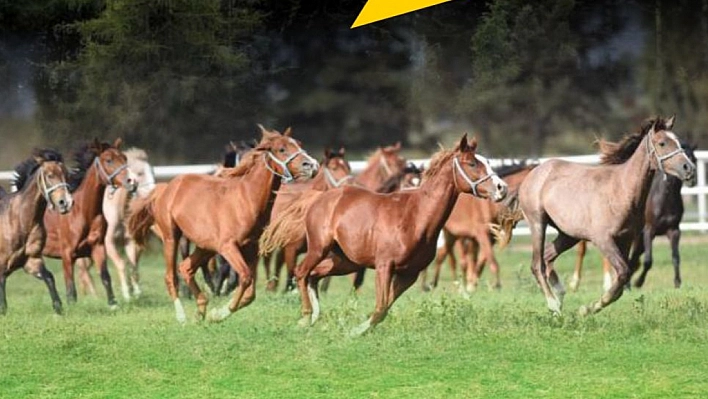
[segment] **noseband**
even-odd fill
[[[386,177],[389,177],[393,175],[393,173],[390,167],[386,161],[383,155],[381,155],[380,158],[379,157],[381,167],[383,168],[387,175]]]
[[[280,177],[284,183],[289,183],[295,180],[294,176],[288,167],[288,164],[294,160],[297,156],[301,154],[310,160],[314,165],[319,164],[315,160],[308,155],[307,152],[298,146],[296,151],[283,161],[282,161],[273,155],[272,152],[268,151],[264,154],[264,160],[266,168],[272,173],[276,176]],[[283,174],[279,173],[269,165],[267,158],[266,160],[266,155],[268,157],[283,169]]]
[[[659,155],[651,139],[651,134],[647,134],[647,154],[649,155],[653,154],[657,162],[658,169],[662,172],[664,180],[667,180],[667,175],[664,169],[662,162],[674,156],[682,153],[685,155],[684,149],[679,145],[677,149],[667,154]]]
[[[327,167],[323,167],[323,172],[327,181],[333,188],[337,188],[339,187],[351,179],[352,179],[352,175],[347,175],[338,180],[334,177],[331,171]]]
[[[471,187],[471,191],[474,196],[480,197],[477,188],[480,184],[488,180],[497,175],[496,173],[492,172],[474,181],[466,174],[462,168],[458,157],[457,156],[453,158],[453,177],[456,185],[456,173],[459,173],[465,182]]]
[[[96,165],[99,175],[105,179],[107,184],[112,190],[114,193],[118,187],[114,184],[113,179],[121,172],[128,167],[126,163],[118,167],[110,174],[107,173],[102,164],[99,160],[99,156],[94,159],[94,164]]]
[[[63,179],[58,183],[50,187],[47,186],[47,182],[46,177],[44,171],[40,168],[39,173],[37,180],[38,186],[43,196],[49,205],[51,209],[54,209],[54,205],[52,201],[50,196],[52,192],[58,189],[63,188],[67,190],[69,189],[68,184]]]

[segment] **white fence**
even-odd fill
[[[684,220],[680,228],[685,231],[699,231],[704,232],[708,231],[708,212],[706,198],[708,194],[708,187],[706,183],[706,164],[708,160],[708,151],[696,151],[698,183],[695,187],[683,187],[682,191],[687,205],[687,211],[684,216]],[[189,173],[205,174],[213,171],[217,165],[211,164],[201,164],[197,165],[163,166],[154,166],[155,177],[159,180],[168,180],[178,175]],[[581,156],[555,157],[570,161],[591,164],[597,163],[600,158],[596,155],[583,155]],[[350,163],[354,174],[361,172],[366,165],[365,161],[352,161]],[[0,182],[7,182],[11,180],[13,175],[11,171],[0,171]],[[528,229],[523,226],[518,226],[514,234],[528,234]],[[509,160],[491,159],[492,166],[498,166]],[[427,165],[428,159],[409,160],[417,165],[423,164]],[[541,158],[540,163],[551,158]]]

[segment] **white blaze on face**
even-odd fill
[[[485,166],[485,172],[487,176],[492,175],[491,179],[493,183],[495,188],[495,192],[494,196],[497,197],[501,195],[501,192],[496,187],[505,187],[508,185],[501,178],[496,175],[492,168],[488,159],[482,155],[476,154],[476,159],[480,162]]]
[[[667,138],[668,137],[676,143],[677,149],[682,149],[682,147],[678,138],[674,133],[670,131],[666,131]],[[687,153],[686,155],[685,151],[682,153],[686,160],[691,164],[693,164],[691,160],[689,159]]]

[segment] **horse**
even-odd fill
[[[477,144],[476,139],[468,142],[466,133],[453,150],[441,150],[435,154],[419,189],[380,194],[354,186],[348,186],[322,192],[306,210],[304,221],[307,231],[307,252],[304,259],[296,268],[296,276],[302,299],[302,324],[313,324],[319,316],[319,305],[317,287],[318,280],[327,275],[350,273],[362,267],[374,268],[376,272],[376,309],[368,320],[352,331],[352,335],[360,335],[383,320],[394,301],[413,284],[421,270],[427,266],[434,256],[438,236],[460,193],[465,192],[499,201],[506,196],[507,186],[493,171],[484,157],[476,154]],[[261,242],[267,245],[270,240],[279,241],[288,237],[279,237],[280,233],[288,231],[284,228],[273,230],[261,237]],[[290,223],[303,223],[294,217]],[[287,218],[288,211],[280,217]]]
[[[547,161],[531,171],[520,187],[518,193],[518,203],[525,216],[531,232],[533,253],[531,269],[546,299],[549,310],[560,315],[565,290],[552,264],[558,256],[582,240],[592,241],[614,267],[617,277],[611,288],[597,301],[580,308],[581,315],[597,313],[621,297],[624,286],[630,278],[628,255],[631,243],[642,227],[647,197],[656,171],[673,175],[685,181],[692,179],[696,168],[681,147],[677,137],[672,131],[676,116],[665,118],[656,117],[644,123],[636,133],[626,135],[618,144],[600,140],[601,165],[584,165],[556,159]],[[548,224],[558,229],[558,237],[550,244],[545,246],[545,231]]]
[[[123,187],[119,187],[114,191],[108,190],[103,193],[102,212],[106,222],[106,229],[104,241],[107,255],[117,269],[123,297],[128,302],[131,298],[131,292],[134,297],[138,298],[141,294],[139,283],[138,263],[141,251],[140,247],[136,245],[130,236],[126,234],[124,227],[125,215],[129,202],[134,197]],[[155,177],[146,152],[138,148],[129,148],[123,152],[127,156],[128,168],[134,175],[138,190],[133,194],[145,199],[155,187]],[[79,278],[84,290],[95,295],[95,289],[89,271],[91,258],[78,258],[76,263],[79,267]],[[126,264],[117,248],[118,243],[122,244],[129,262],[130,269],[128,278],[126,274]]]
[[[51,149],[35,149],[31,157],[16,166],[13,186],[17,191],[7,194],[3,189],[0,198],[0,314],[5,315],[7,310],[6,289],[6,280],[12,272],[20,268],[44,282],[48,289],[54,311],[58,314],[62,314],[62,303],[57,292],[53,275],[45,266],[42,256],[42,250],[45,244],[46,232],[43,222],[43,217],[48,204],[50,209],[64,215],[70,211],[74,202],[66,181],[67,172],[61,154]]]
[[[461,250],[461,269],[466,277],[465,291],[469,293],[476,289],[477,283],[487,261],[494,276],[494,282],[492,288],[497,289],[501,288],[498,263],[494,254],[493,246],[495,236],[499,237],[503,246],[511,239],[511,231],[521,217],[507,217],[506,204],[482,199],[466,194],[461,194],[456,203],[443,229],[444,244],[438,251],[434,262],[435,268],[433,280],[430,288],[426,284],[426,268],[421,275],[421,288],[425,291],[437,287],[442,264],[445,258],[449,257],[453,279],[457,277],[456,260],[453,249],[458,242],[466,239],[470,242],[460,242],[459,246]],[[496,174],[507,183],[510,192],[515,192],[523,180],[538,164],[523,162],[507,165],[495,169]],[[481,257],[476,253],[481,250]]]
[[[351,167],[345,158],[345,151],[343,147],[337,151],[333,151],[327,148],[319,171],[312,180],[301,183],[282,186],[277,194],[271,215],[271,220],[275,219],[281,212],[304,195],[309,195],[311,191],[324,191],[332,188],[336,188],[348,183],[352,180]],[[286,285],[286,291],[290,290],[291,279],[297,257],[305,250],[304,235],[300,241],[292,243],[276,252],[274,257],[274,275],[270,274],[270,255],[264,257],[267,286],[266,291],[275,291],[283,265],[287,264],[288,279]]]
[[[679,226],[683,216],[684,210],[683,200],[681,195],[682,181],[676,177],[662,173],[657,173],[654,177],[647,200],[645,211],[645,221],[641,234],[635,239],[629,260],[631,275],[637,271],[641,255],[645,253],[642,272],[633,285],[638,288],[643,286],[648,272],[652,266],[652,241],[658,235],[666,235],[670,242],[674,272],[674,288],[681,288],[679,243],[680,239],[680,230]],[[586,241],[581,241],[578,245],[576,266],[570,285],[571,289],[575,291],[579,285],[581,276],[583,259],[586,251]],[[607,261],[603,258],[603,286],[606,291],[612,283],[611,267]],[[694,153],[697,147],[681,140],[681,146],[690,160],[695,164],[697,159]],[[687,186],[696,186],[698,176],[694,174],[692,179],[687,182]]]
[[[166,268],[165,281],[168,292],[174,304],[176,318],[179,323],[186,323],[184,308],[177,294],[176,267],[177,244],[183,235],[195,245],[193,252],[180,263],[179,271],[196,299],[199,319],[205,319],[208,300],[194,278],[195,270],[217,253],[223,256],[239,276],[239,285],[227,306],[213,309],[208,316],[211,321],[221,321],[240,309],[250,304],[255,298],[255,276],[258,259],[258,238],[269,218],[275,194],[282,182],[312,178],[318,167],[317,161],[310,157],[291,136],[290,127],[282,134],[276,131],[269,131],[261,126],[262,138],[257,147],[243,156],[239,166],[224,173],[224,177],[190,174],[181,175],[169,182],[163,190],[156,190],[146,199],[136,199],[131,206],[131,215],[128,221],[129,230],[137,243],[143,244],[151,226],[155,223],[162,234]]]
[[[127,157],[120,151],[121,139],[117,139],[113,144],[96,140],[81,146],[74,156],[78,168],[70,173],[68,181],[75,203],[67,216],[59,217],[55,212],[44,212],[44,223],[47,233],[46,245],[43,250],[44,257],[61,258],[66,288],[67,302],[74,303],[77,299],[76,287],[74,281],[74,262],[79,258],[90,256],[99,269],[102,282],[106,291],[109,306],[114,309],[116,303],[106,262],[106,253],[104,241],[105,229],[105,220],[102,214],[102,201],[107,186],[112,192],[123,186],[131,193],[136,189],[135,179],[127,168]]]

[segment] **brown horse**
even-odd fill
[[[645,222],[641,233],[634,241],[629,262],[632,276],[639,267],[641,254],[645,254],[642,273],[633,285],[638,288],[643,285],[647,274],[652,266],[652,241],[658,235],[666,235],[670,240],[674,273],[674,287],[679,288],[681,284],[679,242],[681,233],[679,227],[684,211],[683,199],[681,193],[683,182],[678,178],[661,173],[655,174],[647,200],[645,211]],[[577,259],[574,273],[570,283],[570,288],[575,291],[579,286],[582,270],[583,259],[586,251],[586,241],[581,241],[577,246]],[[607,291],[612,284],[611,265],[603,257],[603,287]],[[689,159],[695,164],[697,160],[694,152],[696,147],[685,142],[680,143]],[[693,179],[687,183],[689,187],[697,184],[697,175],[694,174]]]
[[[307,254],[296,270],[302,301],[303,323],[314,323],[320,314],[316,282],[325,275],[349,273],[363,267],[375,268],[376,272],[376,308],[370,319],[353,331],[353,335],[359,335],[384,319],[390,307],[399,296],[414,283],[420,271],[427,266],[434,256],[437,238],[460,192],[470,192],[481,197],[490,197],[500,201],[506,194],[506,184],[494,174],[487,161],[475,153],[477,145],[476,140],[468,142],[465,134],[454,150],[441,150],[435,155],[419,189],[402,191],[390,194],[379,194],[353,186],[326,191],[319,195],[308,209],[305,218],[307,233]],[[277,240],[278,230],[274,230],[272,238],[264,234],[262,241]]]
[[[106,266],[106,248],[103,241],[105,233],[105,220],[101,211],[103,195],[107,185],[112,190],[125,186],[130,191],[135,191],[135,180],[130,174],[126,157],[120,150],[121,139],[117,139],[113,144],[101,143],[96,140],[81,147],[74,157],[78,167],[69,177],[69,184],[73,191],[74,205],[66,217],[59,217],[55,212],[44,212],[44,225],[47,231],[47,242],[42,253],[50,258],[61,259],[68,302],[76,302],[76,286],[74,282],[74,262],[79,258],[90,256],[98,267],[108,300],[108,305],[112,307],[117,306],[111,283],[111,277]]]
[[[275,219],[280,213],[302,196],[310,194],[310,190],[321,191],[339,187],[351,181],[351,167],[345,159],[345,152],[343,148],[336,152],[326,149],[325,156],[318,174],[310,181],[284,186],[278,192],[271,214],[271,220]],[[287,264],[288,278],[287,283],[291,281],[292,273],[294,269],[297,256],[305,251],[305,239],[304,233],[300,241],[292,243],[276,252],[274,258],[275,262],[273,277],[270,272],[270,255],[264,257],[264,262],[268,291],[275,291],[283,265]]]
[[[581,314],[596,313],[622,296],[624,286],[630,278],[628,255],[631,243],[642,227],[646,202],[652,180],[656,170],[676,176],[683,180],[690,180],[695,172],[695,166],[686,155],[672,129],[675,120],[671,117],[667,119],[657,118],[644,123],[639,132],[627,136],[619,143],[599,142],[603,160],[599,166],[585,165],[558,160],[550,160],[535,168],[521,184],[518,195],[519,204],[529,224],[532,236],[533,257],[532,270],[547,300],[548,308],[555,313],[560,313],[565,290],[552,265],[558,256],[582,240],[592,241],[608,259],[614,268],[617,278],[611,288],[596,302],[581,308]],[[552,244],[545,246],[545,232],[547,224],[554,227],[560,232]]]
[[[196,299],[200,318],[205,317],[208,300],[194,279],[195,270],[217,253],[221,254],[239,275],[239,285],[227,307],[212,310],[210,320],[219,321],[251,303],[255,297],[255,276],[258,259],[258,238],[269,218],[275,194],[283,181],[289,182],[299,178],[312,178],[319,165],[301,148],[299,143],[290,137],[290,128],[283,134],[261,128],[263,136],[257,147],[244,155],[238,167],[226,172],[223,177],[189,174],[176,177],[163,189],[158,188],[145,200],[137,199],[131,207],[132,213],[128,223],[130,231],[137,243],[143,243],[151,226],[156,223],[162,234],[166,269],[165,280],[169,294],[174,303],[177,320],[183,324],[186,320],[186,316],[177,292],[176,267],[177,244],[181,236],[187,237],[196,247],[189,257],[181,262],[179,271]]]
[[[47,286],[56,314],[62,314],[62,304],[57,292],[53,275],[45,266],[42,256],[42,250],[45,244],[46,232],[43,223],[43,216],[47,207],[62,214],[68,213],[72,207],[73,200],[65,180],[67,173],[61,154],[50,149],[34,150],[32,156],[15,167],[15,178],[13,185],[17,191],[10,194],[2,193],[0,200],[0,314],[6,314],[7,307],[5,286],[7,277],[16,270],[23,267],[26,272],[44,281]]]
[[[442,264],[446,257],[450,257],[450,265],[453,278],[457,277],[456,262],[453,249],[457,242],[468,238],[469,243],[460,243],[461,253],[461,269],[466,277],[466,291],[471,292],[475,290],[480,275],[487,261],[494,276],[493,288],[499,289],[501,285],[499,274],[499,266],[493,251],[494,239],[494,233],[503,235],[502,245],[511,239],[511,230],[521,217],[508,218],[505,204],[482,199],[463,193],[458,199],[445,225],[443,232],[445,243],[438,251],[435,261],[435,271],[432,283],[432,288],[437,287]],[[504,166],[494,170],[507,183],[510,192],[516,192],[521,183],[529,173],[538,164],[528,164],[524,163]],[[421,284],[424,289],[428,288],[425,284],[426,271],[421,274]],[[481,250],[481,255],[476,254]],[[500,230],[491,230],[495,228]]]

